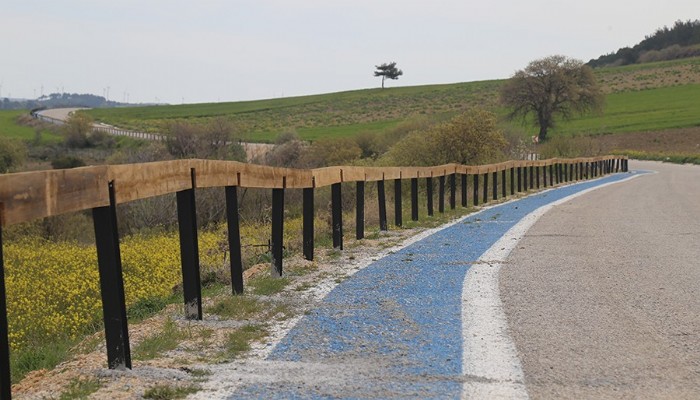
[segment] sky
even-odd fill
[[[507,78],[533,60],[558,53],[585,61],[639,42],[662,26],[672,26],[676,20],[700,19],[700,2],[691,0],[577,0],[493,0],[476,2],[472,0],[188,0],[42,0],[2,0],[0,7],[0,97],[33,98],[54,92],[91,93],[117,101],[142,102],[192,103],[265,99],[379,87],[382,81],[372,75],[376,65],[393,61],[405,72],[397,81],[387,81],[387,87],[450,83]]]

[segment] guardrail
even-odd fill
[[[343,250],[343,227],[341,197],[343,184],[356,183],[356,239],[364,238],[364,192],[366,182],[377,182],[380,230],[388,230],[384,184],[388,180],[395,180],[395,225],[401,226],[403,217],[401,184],[403,180],[410,180],[411,220],[418,221],[418,180],[427,179],[427,215],[434,214],[433,178],[438,180],[438,212],[444,212],[446,189],[449,185],[449,207],[455,209],[457,201],[457,178],[461,181],[461,206],[467,207],[469,198],[468,187],[471,175],[471,204],[476,205],[508,196],[507,181],[511,194],[573,181],[590,179],[609,173],[628,170],[627,156],[602,156],[604,157],[526,161],[510,161],[497,164],[474,166],[451,164],[429,167],[333,167],[305,170],[272,167],[229,161],[198,160],[194,159],[125,165],[97,166],[0,175],[0,399],[7,399],[11,397],[7,314],[2,246],[2,227],[45,217],[92,209],[94,225],[109,368],[131,368],[131,361],[116,215],[116,205],[176,192],[185,310],[186,319],[202,319],[201,292],[195,201],[196,188],[225,187],[232,293],[243,293],[242,259],[237,200],[237,188],[260,188],[272,190],[272,226],[271,235],[272,275],[282,276],[284,190],[303,189],[303,255],[311,261],[314,255],[314,190],[320,187],[331,186],[331,211],[333,246]]]
[[[142,132],[121,129],[109,126],[93,125],[93,130],[117,136],[125,136],[143,140],[160,141],[167,140],[165,135]],[[35,118],[44,122],[60,125],[66,124],[63,120],[47,116],[39,113],[39,111],[32,111],[31,115]]]

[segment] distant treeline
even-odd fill
[[[43,107],[48,108],[75,107],[103,108],[123,106],[126,104],[108,100],[103,97],[90,94],[64,93],[52,93],[33,100],[12,100],[5,98],[0,101],[0,109],[34,109]]]
[[[644,40],[633,47],[624,47],[614,52],[589,61],[588,65],[592,67],[616,66],[650,62],[700,56],[700,20],[686,21],[677,20],[671,29],[667,27],[660,28],[652,35],[646,36]]]

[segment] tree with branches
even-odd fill
[[[385,79],[398,80],[399,76],[403,75],[403,71],[397,68],[396,67],[396,62],[389,63],[385,63],[380,65],[375,66],[376,70],[374,73],[374,77],[382,76],[382,89],[384,89],[384,85]]]
[[[591,69],[581,61],[560,55],[555,55],[530,62],[524,70],[517,71],[501,89],[501,103],[510,108],[509,119],[522,118],[523,122],[527,122],[530,115],[534,116],[534,124],[539,127],[538,137],[540,141],[545,141],[549,129],[555,127],[555,118],[559,117],[566,120],[578,115],[593,111],[601,111],[604,103],[604,96],[596,81]]]

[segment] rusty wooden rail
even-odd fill
[[[498,199],[498,185],[500,176],[502,197],[507,196],[506,179],[510,175],[510,194],[567,182],[594,178],[611,172],[628,171],[626,156],[603,156],[588,158],[511,161],[496,164],[473,166],[452,164],[430,167],[365,167],[343,166],[305,170],[271,167],[237,162],[190,159],[126,165],[97,166],[0,175],[0,399],[11,399],[6,299],[2,250],[2,227],[64,213],[92,210],[96,240],[109,368],[131,368],[131,363],[115,206],[128,202],[176,192],[186,318],[202,319],[195,200],[195,188],[225,187],[233,294],[243,293],[242,267],[237,200],[237,187],[272,189],[272,219],[271,246],[273,275],[282,276],[282,248],[284,193],[286,189],[303,189],[303,252],[306,259],[313,259],[314,234],[313,223],[314,188],[331,186],[333,246],[343,249],[343,232],[341,200],[342,184],[356,183],[356,238],[364,237],[364,188],[366,182],[377,182],[381,230],[387,229],[384,181],[395,180],[395,225],[402,226],[401,181],[409,178],[411,186],[411,220],[418,220],[418,179],[425,178],[428,185],[427,203],[428,215],[434,215],[432,179],[438,179],[438,212],[444,212],[446,185],[450,190],[449,207],[456,208],[457,176],[461,176],[461,206],[468,205],[468,175],[473,176],[472,204],[477,206],[481,193],[484,204],[489,200],[489,182],[492,188],[492,199]]]

